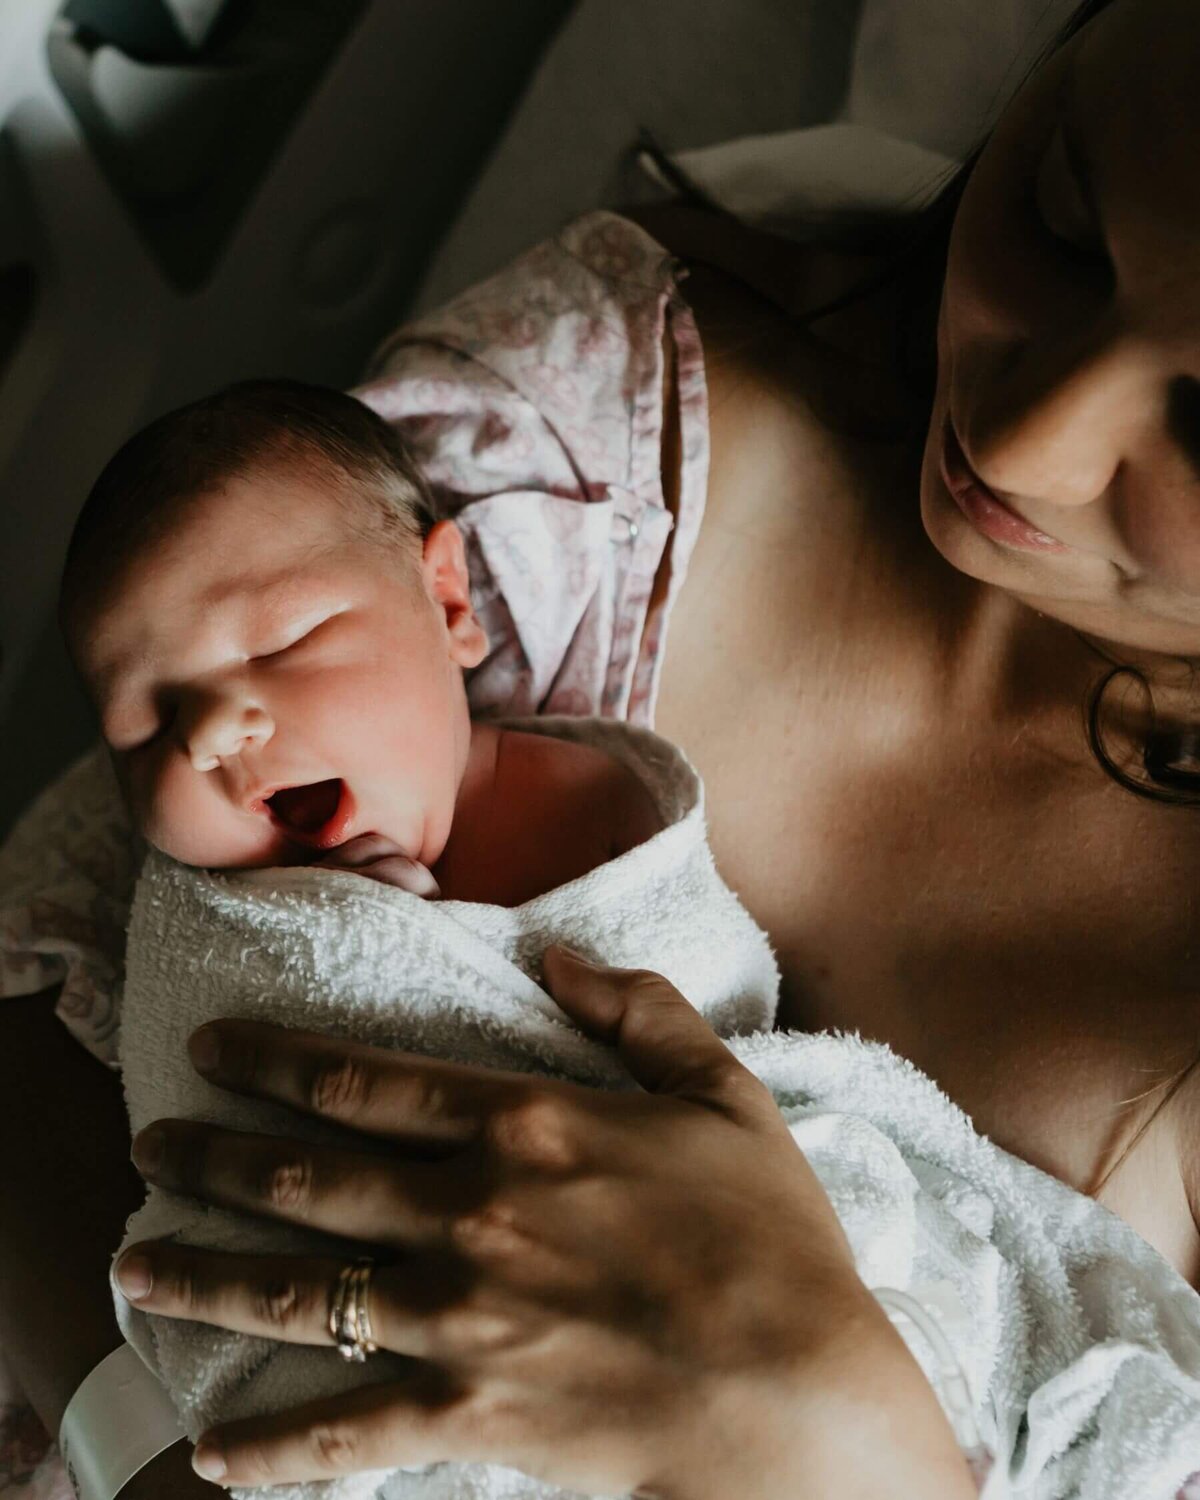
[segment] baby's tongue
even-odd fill
[[[333,779],[316,783],[281,789],[267,800],[278,817],[291,828],[310,833],[315,832],[324,826],[337,810],[341,797],[341,779]]]

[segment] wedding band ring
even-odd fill
[[[368,1304],[370,1279],[376,1265],[372,1257],[361,1257],[342,1266],[330,1299],[329,1332],[339,1352],[346,1361],[363,1362],[368,1354],[376,1352],[378,1346],[373,1340]]]

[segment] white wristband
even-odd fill
[[[946,1282],[912,1286],[908,1291],[886,1287],[875,1287],[872,1291],[919,1364],[924,1364],[917,1356],[905,1325],[911,1325],[933,1356],[933,1370],[926,1371],[978,1488],[982,1500],[1003,1500],[1008,1493],[1007,1481],[994,1460],[994,1454],[982,1438],[975,1414],[975,1406],[968,1378],[945,1328],[954,1325],[961,1336],[971,1336],[968,1314],[954,1291]]]
[[[166,1390],[130,1345],[124,1343],[91,1371],[74,1393],[64,1413],[59,1432],[60,1451],[77,1500],[113,1500],[127,1482],[154,1457],[186,1435]]]

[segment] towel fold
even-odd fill
[[[129,938],[120,1054],[132,1127],[169,1114],[314,1140],[342,1138],[317,1122],[211,1087],[189,1068],[184,1041],[197,1024],[221,1015],[263,1019],[470,1063],[547,1074],[609,1089],[634,1086],[613,1052],[579,1034],[535,981],[545,945],[560,941],[610,964],[657,969],[674,982],[769,1089],[836,1208],[868,1286],[904,1289],[935,1309],[969,1385],[975,1415],[1006,1492],[1046,1500],[1171,1500],[1200,1460],[1200,1298],[1147,1244],[1108,1211],[983,1139],[931,1081],[885,1048],[847,1036],[772,1033],[778,973],[767,940],[717,874],[705,839],[702,785],[680,752],[653,734],[613,721],[537,718],[511,727],[585,740],[633,766],[655,796],[667,826],[641,847],[517,909],[418,898],[347,873],[299,869],[212,874],[186,868],[152,851],[136,889]],[[333,1349],[292,1346],[141,1312],[114,1294],[122,1330],[170,1390],[191,1437],[215,1422],[272,1411],[386,1378],[406,1361],[382,1352],[362,1366],[344,1364]],[[379,1488],[386,1500],[565,1500],[565,1492],[493,1464],[440,1464],[274,1488],[271,1500],[364,1500]],[[362,1246],[288,1225],[252,1220],[153,1188],[130,1222],[124,1243],[160,1236],[227,1250],[355,1255]],[[936,1355],[917,1338],[910,1346],[938,1389]]]

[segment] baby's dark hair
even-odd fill
[[[164,533],[178,514],[179,503],[219,489],[231,479],[268,468],[291,465],[330,482],[331,498],[342,507],[347,524],[356,533],[399,545],[420,541],[435,523],[428,485],[394,429],[361,401],[336,390],[283,379],[257,379],[236,383],[159,417],[124,443],[98,476],[79,514],[67,549],[60,592],[60,620],[100,592],[113,568],[139,547]]]

